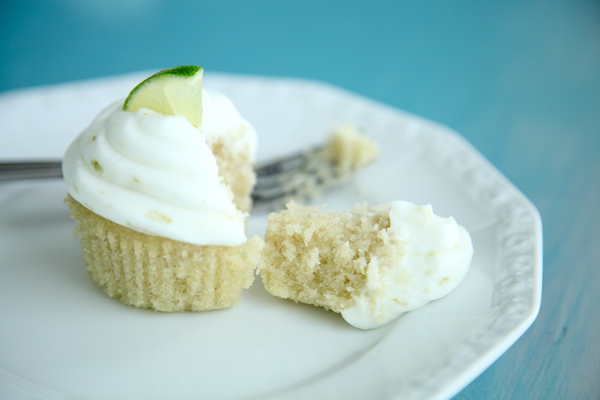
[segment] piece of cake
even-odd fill
[[[347,123],[343,125],[336,125],[330,135],[327,144],[324,149],[324,158],[334,165],[338,179],[347,180],[358,170],[364,168],[373,162],[376,158],[379,152],[378,145],[370,138],[365,134],[361,132],[352,124]]]
[[[220,93],[204,91],[201,87],[202,69],[198,67],[182,67],[160,72],[136,87],[125,101],[116,101],[103,110],[67,149],[63,161],[63,173],[69,194],[66,201],[76,221],[75,233],[81,242],[86,267],[93,281],[110,296],[130,305],[162,311],[199,311],[231,307],[240,302],[242,290],[252,284],[263,243],[259,237],[247,240],[245,232],[246,212],[250,207],[250,193],[255,181],[252,168],[256,146],[256,135],[251,125],[241,117],[231,102]]]
[[[264,259],[260,267],[260,273],[266,290],[275,296],[321,307],[340,313],[348,323],[363,330],[384,326],[404,313],[418,308],[449,293],[462,281],[468,270],[473,252],[470,236],[453,218],[442,218],[433,214],[431,206],[418,206],[404,201],[397,201],[369,208],[364,204],[358,205],[349,212],[325,212],[315,207],[301,207],[290,203],[287,210],[270,214],[265,238]]]

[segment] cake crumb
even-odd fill
[[[374,161],[378,154],[378,145],[366,135],[358,130],[353,124],[347,123],[347,124],[335,126],[329,138],[324,153],[326,158],[344,172],[349,173],[365,167]]]

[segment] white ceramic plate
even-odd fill
[[[316,308],[273,298],[263,290],[260,280],[245,294],[242,303],[234,309],[203,313],[164,314],[125,306],[101,293],[87,277],[66,207],[61,203],[66,191],[61,181],[0,183],[0,399],[148,399],[444,399],[452,397],[499,357],[531,325],[539,310],[541,291],[541,223],[536,208],[467,143],[450,129],[324,84],[297,80],[207,74],[205,85],[227,93],[260,131],[260,159],[282,154],[322,141],[333,124],[351,122],[373,135],[382,151],[376,163],[359,174],[353,182],[321,199],[332,209],[347,208],[364,199],[373,205],[399,199],[432,204],[437,215],[453,215],[472,235],[475,251],[472,267],[463,283],[449,295],[378,330],[362,331],[347,325],[339,315]],[[148,73],[6,93],[0,96],[0,160],[58,158],[75,135],[110,101],[123,96]],[[266,226],[266,215],[253,215],[250,226],[252,233],[261,234]]]

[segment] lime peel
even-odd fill
[[[196,66],[181,66],[174,68],[162,70],[146,79],[136,86],[129,94],[123,106],[124,111],[134,112],[141,108],[147,108],[165,115],[184,115],[193,126],[200,127],[202,116],[202,84],[203,68]]]

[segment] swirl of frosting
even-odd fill
[[[95,213],[118,224],[140,232],[199,245],[219,245],[234,246],[245,242],[245,215],[234,207],[230,190],[223,184],[218,172],[217,162],[207,143],[207,136],[203,131],[192,126],[183,115],[163,115],[145,108],[132,112],[122,111],[122,100],[108,105],[72,143],[66,151],[63,161],[63,173],[70,196]]]

